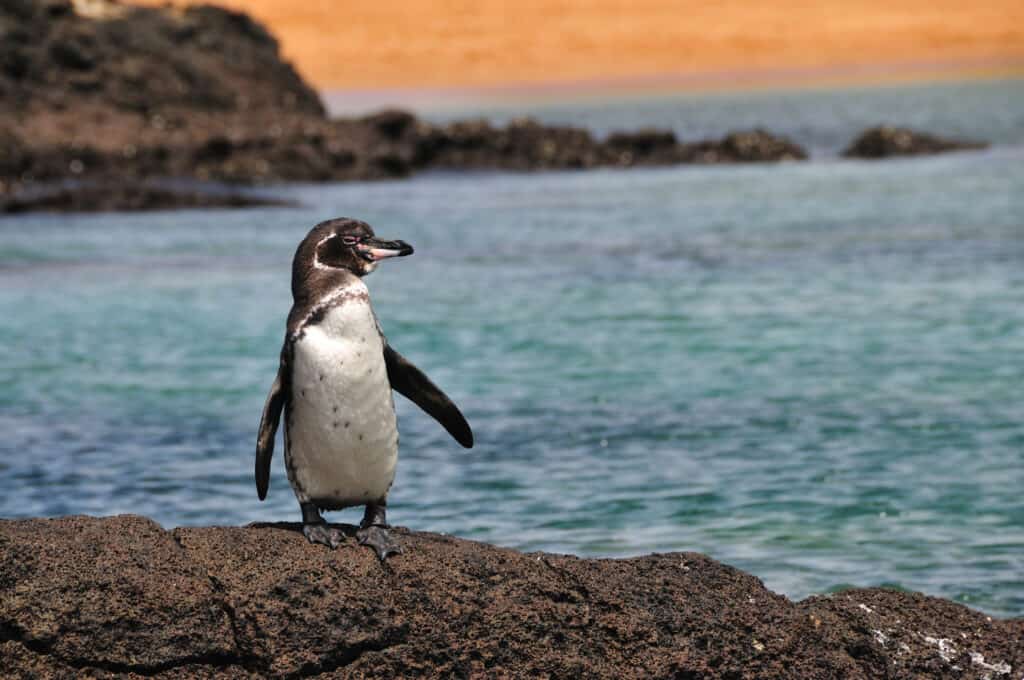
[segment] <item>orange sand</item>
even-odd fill
[[[281,40],[283,52],[318,88],[360,89],[462,87],[590,81],[614,82],[649,76],[688,78],[709,73],[777,74],[781,72],[825,75],[867,67],[880,81],[926,63],[939,75],[983,71],[1024,72],[1024,0],[771,0],[761,3],[724,1],[670,0],[433,0],[211,0],[247,12],[268,24]],[[162,0],[136,0],[148,4],[163,4]]]

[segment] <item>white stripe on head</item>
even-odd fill
[[[318,241],[314,249],[314,257],[313,266],[317,269],[333,269],[332,267],[322,264],[319,259],[318,255],[320,247],[327,241],[336,237],[336,234],[331,234]]]

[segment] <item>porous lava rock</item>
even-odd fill
[[[766,589],[757,578],[696,553],[672,553],[613,560],[515,551],[441,535],[396,529],[405,551],[384,565],[352,539],[336,551],[308,544],[296,524],[164,529],[142,516],[0,521],[0,674],[4,677],[344,677],[869,678],[1016,678],[1024,666],[1024,620],[998,620],[944,600],[884,589],[857,589],[795,603]]]

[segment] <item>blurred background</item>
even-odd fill
[[[345,90],[335,101],[344,109],[350,92],[363,90],[368,100],[398,105],[417,91],[436,100],[461,92],[466,98],[534,96],[564,98],[566,94],[607,89],[647,92],[698,86],[702,89],[743,89],[842,82],[870,83],[1018,73],[1024,56],[1024,8],[1010,0],[980,2],[855,0],[851,2],[786,0],[750,3],[715,3],[661,0],[620,1],[532,0],[526,2],[435,0],[363,2],[319,0],[297,3],[274,0],[225,0],[221,5],[249,13],[272,29],[280,40],[284,54],[322,91]]]
[[[1024,47],[1024,7],[1018,2],[553,2],[223,2],[229,11],[183,4],[138,6],[101,0],[17,0],[0,9],[0,349],[0,517],[141,513],[169,527],[299,519],[278,450],[269,498],[258,502],[251,473],[256,430],[284,331],[293,249],[313,224],[341,214],[365,219],[381,236],[412,242],[416,256],[383,264],[367,282],[389,341],[451,394],[473,424],[478,446],[465,453],[428,417],[398,398],[402,450],[388,514],[394,523],[523,549],[613,557],[673,550],[698,550],[753,573],[790,598],[879,583],[949,597],[998,616],[1024,616]],[[329,516],[354,523],[360,510]]]

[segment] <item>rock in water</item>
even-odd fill
[[[0,521],[0,677],[116,677],[131,673],[168,677],[296,677],[323,673],[333,677],[483,676],[753,678],[1017,678],[1024,667],[1024,620],[996,620],[946,600],[881,589],[852,590],[795,603],[766,589],[757,578],[695,553],[673,553],[618,560],[593,560],[539,553],[527,554],[445,536],[400,530],[405,551],[382,567],[373,554],[352,544],[333,552],[308,543],[296,524],[237,528],[181,528],[168,532],[141,516]]]
[[[805,150],[785,137],[776,136],[762,129],[730,133],[720,143],[726,156],[736,162],[763,162],[805,160],[808,156]]]
[[[846,157],[873,159],[895,156],[924,155],[963,150],[973,150],[987,148],[988,144],[984,142],[946,138],[905,128],[885,126],[878,126],[862,132],[841,154]]]
[[[8,195],[0,185],[0,215],[30,212],[81,212],[165,210],[188,208],[231,208],[277,206],[295,207],[295,203],[270,197],[236,191],[213,191],[208,188],[200,189],[181,188],[144,182],[112,182],[108,183],[61,184],[36,186],[29,190]]]

